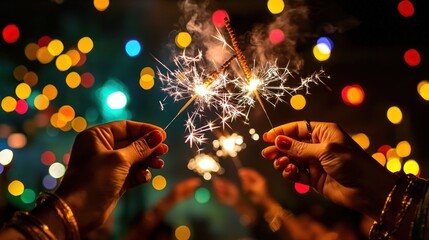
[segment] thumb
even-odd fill
[[[282,152],[287,154],[289,156],[298,159],[315,159],[313,158],[319,159],[320,154],[321,152],[321,148],[320,144],[306,143],[307,142],[298,141],[283,135],[278,135],[275,140],[275,144],[278,150]]]
[[[150,156],[160,145],[165,139],[163,134],[158,130],[153,130],[142,137],[136,140],[124,148],[118,149],[126,158],[129,161],[133,164],[140,161],[144,160]]]

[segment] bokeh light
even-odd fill
[[[152,185],[154,189],[160,191],[164,189],[167,185],[167,181],[165,177],[161,175],[158,175],[152,178]]]
[[[341,93],[342,98],[344,103],[351,106],[355,106],[360,105],[363,101],[365,97],[365,94],[363,89],[360,85],[356,84],[353,84],[355,85],[351,85],[344,87]]]
[[[331,54],[331,51],[329,47],[326,43],[318,43],[320,44],[316,44],[313,48],[313,54],[315,58],[319,61],[325,61],[329,59]]]
[[[96,9],[101,12],[106,10],[109,6],[110,2],[109,0],[93,0],[93,4]]]
[[[81,85],[85,88],[90,88],[94,85],[95,81],[95,78],[92,73],[88,72],[86,72],[81,75]]]
[[[81,55],[78,50],[74,49],[70,49],[72,50],[67,51],[66,55],[69,56],[69,57],[71,61],[71,65],[73,66],[77,66],[77,65],[81,59]]]
[[[151,75],[149,76],[155,77],[155,72],[153,68],[151,67],[144,67],[140,72],[140,76],[142,76],[146,74]]]
[[[19,83],[21,84],[18,84],[15,90],[16,96],[20,99],[26,99],[30,96],[31,92],[31,88],[28,84],[24,83]]]
[[[26,68],[24,65],[20,65],[16,67],[15,66],[13,73],[14,76],[16,80],[21,81],[24,79],[24,75],[28,72],[27,66]]]
[[[180,48],[184,48],[188,47],[191,43],[192,42],[192,38],[190,34],[187,32],[179,32],[176,37],[175,40],[176,45]]]
[[[206,188],[200,187],[202,188],[198,188],[195,192],[195,199],[198,203],[203,204],[207,203],[210,200],[211,196],[210,191]]]
[[[352,135],[353,140],[357,143],[358,143],[359,146],[365,150],[367,150],[368,149],[370,145],[370,141],[368,136],[366,134],[362,133],[359,133]]]
[[[3,98],[1,102],[1,106],[3,110],[3,111],[8,112],[13,112],[15,110],[17,103],[16,99],[10,96],[7,96]]]
[[[57,179],[49,175],[47,175],[43,178],[42,183],[44,187],[45,188],[49,190],[51,190],[55,188],[57,184]]]
[[[56,160],[56,156],[55,155],[52,151],[44,151],[41,156],[41,161],[43,165],[48,166],[52,165]]]
[[[293,109],[294,108],[296,110],[303,110],[306,105],[306,100],[304,96],[300,94],[295,94],[297,95],[292,96],[290,100],[290,103]]]
[[[69,70],[73,63],[72,60],[69,55],[65,54],[62,54],[58,56],[55,63],[58,70],[61,71],[65,71]]]
[[[191,232],[189,228],[190,227],[184,226],[186,225],[181,225],[175,229],[175,236],[177,239],[178,240],[188,240],[191,236]]]
[[[49,106],[50,102],[48,98],[48,97],[43,94],[40,94],[36,96],[34,100],[34,105],[36,109],[41,110],[39,111],[46,110]]]
[[[20,35],[20,31],[17,25],[13,24],[8,24],[10,25],[7,25],[3,28],[2,33],[3,40],[7,43],[12,44],[16,42],[19,39]]]
[[[418,176],[420,172],[420,168],[418,163],[414,159],[410,159],[405,162],[403,168],[404,173],[409,174],[413,174],[417,176]]]
[[[15,110],[18,114],[22,115],[26,113],[27,112],[29,107],[27,102],[25,100],[21,99],[19,101],[18,99]]]
[[[31,87],[35,86],[38,83],[39,79],[38,75],[34,72],[30,71],[24,74],[24,79],[23,77],[24,82],[28,84]]]
[[[52,38],[48,36],[44,36],[40,37],[37,43],[38,46],[41,47],[48,46],[48,45],[52,40]]]
[[[309,192],[310,188],[310,186],[308,185],[296,182],[295,181],[294,186],[295,190],[300,194],[304,194],[308,192]]]
[[[35,201],[36,197],[36,192],[35,194],[34,190],[30,189],[25,189],[21,195],[20,194],[21,201],[27,204],[33,203]]]
[[[37,56],[39,49],[39,48],[38,44],[34,43],[30,43],[28,44],[27,44],[24,50],[25,56],[26,56],[28,60],[33,61],[39,58]],[[47,49],[45,45],[46,50],[47,52]]]
[[[56,162],[49,167],[49,173],[52,177],[57,179],[63,177],[64,174],[66,169],[64,165],[62,163]]]
[[[142,89],[147,90],[151,89],[154,85],[155,81],[154,82],[154,77],[148,74],[145,74],[140,77],[139,84],[140,85]]]
[[[42,91],[43,95],[49,100],[53,100],[57,97],[58,93],[58,92],[57,88],[53,85],[51,84],[49,84],[45,86]]]
[[[141,50],[141,44],[136,40],[130,40],[126,43],[125,48],[126,52],[128,56],[133,57],[134,57],[140,54]]]
[[[73,107],[69,105],[64,105],[59,108],[58,113],[59,119],[60,117],[62,121],[66,121],[67,122],[73,120],[73,119],[75,116],[75,111]]]
[[[319,37],[316,43],[317,44],[325,44],[329,49],[331,53],[333,49],[333,47],[334,45],[332,40],[328,37]]]
[[[283,42],[285,37],[283,31],[280,29],[274,29],[270,31],[269,35],[269,39],[271,42],[271,43],[275,45],[280,43]]]
[[[394,173],[397,172],[401,171],[402,166],[401,163],[400,159],[398,158],[388,158],[387,162],[386,167],[389,171]]]
[[[79,51],[80,51],[85,54],[89,53],[93,48],[94,46],[94,44],[91,38],[89,37],[82,37],[78,42],[78,47]],[[83,59],[81,54],[81,56],[81,62]]]
[[[47,46],[39,48],[38,49],[36,55],[38,61],[43,64],[47,64],[51,62],[54,58],[54,57],[49,51]]]
[[[408,157],[411,153],[412,148],[411,147],[410,143],[407,141],[402,141],[398,143],[396,147],[396,151],[398,155],[398,156],[403,158]]]
[[[11,163],[14,155],[12,150],[8,149],[4,149],[0,151],[0,164],[4,166],[5,166]]]
[[[227,12],[225,10],[219,9],[220,10],[216,10],[212,15],[212,21],[215,26],[219,28],[221,28],[225,26],[224,18],[229,18],[229,16]]]
[[[419,94],[424,100],[429,101],[429,81],[425,80],[418,82],[417,90]]]
[[[72,127],[74,131],[79,132],[80,132],[84,131],[87,127],[87,123],[86,119],[80,116],[75,118],[74,118],[71,123],[71,127]]]
[[[284,11],[285,5],[283,0],[268,0],[267,5],[269,11],[273,14],[278,14]]]
[[[387,117],[390,122],[394,124],[400,124],[402,122],[402,118],[403,118],[402,112],[399,107],[395,106],[393,106],[389,108],[387,112]]]
[[[47,48],[49,52],[52,56],[57,56],[61,54],[64,50],[64,45],[61,40],[57,39],[53,39],[48,45]]]
[[[404,54],[404,59],[407,64],[412,67],[419,65],[421,61],[420,53],[415,49],[408,49]]]
[[[107,106],[111,109],[120,109],[124,108],[127,104],[127,97],[124,93],[120,91],[117,91],[110,94],[109,95],[106,100],[106,102]]]
[[[66,81],[67,86],[71,88],[72,89],[77,88],[81,83],[81,76],[76,72],[70,72],[66,77],[65,81]]]
[[[1,164],[0,165],[0,176],[3,172],[5,167]]]
[[[410,17],[414,15],[414,6],[411,1],[407,0],[403,0],[399,2],[397,7],[400,14],[404,17]]]
[[[386,164],[387,159],[386,158],[384,154],[380,152],[376,152],[378,153],[374,153],[372,156],[375,160],[383,166],[387,165]]]
[[[20,149],[26,146],[27,142],[27,138],[25,134],[21,133],[11,133],[7,139],[7,142],[10,147],[16,149]]]
[[[21,195],[24,191],[24,185],[21,181],[17,180],[14,180],[10,182],[8,186],[8,191],[11,195],[16,196],[17,196]]]

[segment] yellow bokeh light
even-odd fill
[[[190,231],[189,227],[185,226],[186,225],[182,225],[178,227],[177,227],[175,231],[175,235],[177,239],[178,240],[187,240],[189,239],[191,235],[191,231]]]
[[[321,43],[316,45],[313,47],[313,54],[315,58],[319,61],[325,61],[329,59],[331,54],[330,48],[325,43]]]
[[[372,156],[375,160],[383,166],[385,166],[386,162],[386,158],[383,153],[377,152],[378,153],[374,153]]]
[[[8,190],[11,195],[16,196],[20,196],[24,191],[24,185],[21,181],[17,180],[13,180],[8,186]]]
[[[109,0],[94,0],[93,3],[94,7],[99,11],[104,11],[108,8],[110,3]]]
[[[424,100],[429,101],[429,82],[425,80],[424,80],[420,82],[419,83],[417,87],[418,92],[419,94]]]
[[[154,86],[154,80],[153,76],[152,76],[148,74],[145,74],[141,76],[139,82],[140,86],[145,90],[149,90],[150,89]]]
[[[403,170],[406,174],[411,174],[418,175],[420,171],[420,169],[419,165],[415,160],[411,159],[404,163]]]
[[[3,110],[3,111],[7,112],[11,112],[15,110],[16,108],[17,103],[16,99],[10,96],[7,96],[2,99],[1,106]]]
[[[61,54],[64,50],[64,46],[62,42],[60,40],[56,39],[55,39],[51,41],[50,41],[47,47],[47,48],[49,52],[52,56],[57,56]]]
[[[397,153],[396,149],[394,148],[390,148],[386,153],[386,157],[387,159],[394,158],[400,158],[398,154]]]
[[[39,48],[36,55],[39,62],[43,64],[47,64],[51,62],[54,58],[54,56],[49,52],[47,47],[46,46],[44,47]]]
[[[73,49],[71,50],[70,50],[66,53],[70,58],[72,62],[72,66],[76,66],[79,62],[81,59],[80,54],[77,50]]]
[[[53,100],[57,97],[58,93],[58,92],[57,88],[53,85],[51,84],[49,84],[45,86],[42,91],[43,95],[45,95],[48,99],[49,100]]]
[[[352,136],[352,137],[355,142],[358,143],[361,148],[365,149],[365,150],[369,148],[370,144],[370,142],[369,138],[366,134],[362,133],[359,133]]]
[[[67,122],[63,120],[65,118],[60,118],[58,113],[53,113],[50,119],[50,121],[51,125],[56,128],[60,128],[64,127],[67,123]]]
[[[402,112],[399,107],[395,106],[393,106],[389,108],[387,112],[387,116],[388,120],[394,124],[398,124],[401,123],[403,117]]]
[[[47,109],[49,106],[50,102],[48,97],[43,94],[40,94],[36,96],[34,100],[34,104],[35,108],[41,111]]]
[[[34,72],[30,71],[25,74],[23,79],[25,83],[26,83],[31,87],[35,86],[38,82],[39,79],[37,74]]]
[[[27,143],[27,138],[24,134],[20,133],[14,133],[10,135],[9,136],[7,140],[8,145],[12,148],[17,149],[24,148]]]
[[[402,166],[401,167],[401,162],[399,158],[389,158],[387,162],[386,167],[389,171],[394,172],[392,173],[398,172],[400,171]]]
[[[87,122],[85,118],[79,116],[79,117],[74,118],[71,123],[71,125],[74,131],[79,132],[80,132],[84,131],[87,127]]]
[[[185,48],[189,46],[192,41],[192,39],[191,35],[187,32],[181,32],[179,33],[178,33],[175,39],[176,45],[180,48]]]
[[[273,14],[278,14],[284,11],[285,5],[283,0],[269,0],[267,4],[268,10]]]
[[[30,96],[32,91],[30,86],[28,84],[24,83],[19,83],[21,84],[18,84],[15,90],[16,96],[20,99],[26,99]]]
[[[73,120],[73,119],[75,116],[75,112],[74,108],[69,105],[65,105],[61,107],[60,108],[58,111],[58,117],[61,118],[62,121],[66,121],[67,122]]]
[[[25,55],[29,60],[33,61],[37,59],[37,54],[39,50],[39,48],[38,44],[34,43],[31,43],[27,44],[24,50]]]
[[[56,63],[56,66],[59,71],[67,71],[72,65],[72,60],[69,55],[65,54],[60,54],[62,55],[58,56],[55,63]]]
[[[71,130],[72,128],[71,122],[67,122],[65,126],[64,126],[59,129],[63,131],[63,132],[67,132]]]
[[[306,100],[304,96],[300,94],[297,94],[291,97],[293,98],[290,99],[290,103],[292,107],[296,110],[302,110],[306,105]]]
[[[165,177],[162,176],[162,175],[159,175],[155,176],[152,180],[152,185],[154,189],[159,191],[164,189],[167,185],[167,181],[166,181]]]
[[[408,157],[411,153],[411,146],[409,142],[407,141],[402,141],[397,144],[396,151],[399,157],[403,157],[401,158]]]
[[[15,68],[13,72],[13,74],[16,80],[20,81],[23,80],[25,75],[28,71],[27,67],[23,66],[24,65],[20,65],[16,67]]]
[[[151,75],[149,76],[155,77],[155,73],[153,69],[154,68],[148,67],[146,67],[142,69],[140,73],[140,76],[142,76],[146,74]]]
[[[81,52],[86,54],[90,52],[93,48],[94,45],[92,39],[88,37],[82,37],[78,42],[78,48]]]
[[[66,83],[71,89],[76,88],[80,85],[81,81],[81,76],[76,72],[70,72],[66,77]]]
[[[363,101],[364,95],[362,89],[355,87],[351,87],[347,92],[347,97],[348,101],[352,104],[359,104]]]

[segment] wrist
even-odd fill
[[[65,234],[66,230],[64,224],[63,224],[61,219],[58,215],[55,210],[45,205],[41,205],[43,206],[37,206],[32,210],[30,211],[30,215],[31,214],[37,218],[46,225],[55,237],[59,240],[64,240],[66,235]]]

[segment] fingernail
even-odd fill
[[[153,148],[161,143],[162,139],[163,136],[161,132],[157,130],[153,130],[155,131],[150,132],[146,138],[146,141],[147,143],[150,148]]]
[[[277,147],[279,147],[281,149],[285,150],[289,150],[291,146],[291,140],[288,138],[284,136],[278,136],[276,139],[276,143]]]
[[[267,141],[267,133],[264,133],[263,136],[263,140],[266,141]]]
[[[280,161],[278,159],[274,161],[275,166],[278,167],[280,165]]]
[[[293,166],[294,165],[291,164],[287,165],[287,167],[285,169],[286,172],[291,172],[293,168]]]

